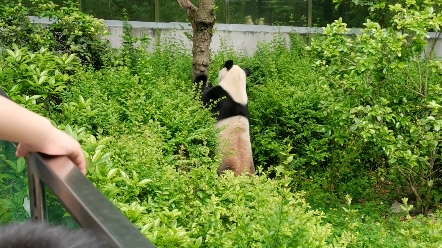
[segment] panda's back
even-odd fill
[[[211,111],[216,117],[218,121],[224,120],[231,117],[236,116],[240,116],[244,117],[248,119],[248,103],[243,104],[236,102],[231,95],[220,86],[214,86],[216,87],[214,96],[212,100],[215,104]]]
[[[244,72],[241,68],[236,65],[234,65],[231,69],[224,73],[223,78],[219,82],[219,86],[221,86],[224,91],[237,103],[243,105],[247,105],[248,98],[246,91],[246,76]]]
[[[216,116],[217,120],[215,128],[221,128],[219,135],[220,147],[223,155],[221,164],[218,170],[218,175],[222,174],[226,170],[233,170],[236,177],[244,172],[251,174],[255,174],[255,171],[252,154],[251,143],[249,131],[248,104],[248,99],[246,91],[246,77],[250,75],[250,69],[242,69],[238,66],[233,64],[233,60],[229,60],[224,63],[224,68],[219,71],[218,78],[218,85],[203,95],[203,102],[214,101],[216,102],[212,109],[212,113]]]

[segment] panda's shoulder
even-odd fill
[[[214,86],[204,92],[202,96],[202,101],[205,103],[207,103],[211,101],[215,101],[226,96],[227,96],[227,92],[219,85],[215,86]]]
[[[228,93],[221,85],[217,85],[213,87],[212,87],[211,91],[212,91],[211,93],[214,98],[219,98],[227,95]]]

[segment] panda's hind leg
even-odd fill
[[[236,177],[244,173],[254,174],[255,170],[253,162],[252,152],[248,128],[248,120],[241,116],[236,116],[217,123],[217,126],[222,126],[225,124],[229,123],[224,130],[220,131],[220,148],[223,155],[222,162],[218,169],[218,175],[221,175],[226,170],[232,170]]]
[[[226,158],[223,158],[223,162],[221,164],[218,168],[217,172],[218,176],[220,176],[225,173],[226,170],[230,170],[234,172],[234,176],[247,175],[249,176],[255,174],[255,169],[253,165],[254,164],[248,165],[242,165],[240,161],[236,161],[232,162],[228,157],[224,157]],[[237,160],[238,160],[238,157],[233,158]]]
[[[232,158],[233,157],[226,157],[229,155],[224,155],[221,165],[218,168],[217,172],[218,176],[220,176],[225,173],[226,170],[230,170],[233,171],[235,176],[237,176],[241,173],[238,173],[237,166],[236,167]]]

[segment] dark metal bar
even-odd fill
[[[38,221],[43,222],[48,222],[48,215],[46,201],[46,197],[44,183],[38,178],[37,178],[34,173],[35,181],[34,179],[35,184],[36,194],[36,203],[37,207]]]
[[[158,24],[159,20],[159,12],[160,14],[159,10],[160,6],[159,5],[159,0],[154,0],[154,12],[155,22],[157,22]]]
[[[35,181],[39,179],[50,189],[66,209],[82,228],[93,230],[98,234],[106,237],[118,247],[125,248],[147,248],[154,247],[126,217],[83,175],[67,157],[63,156],[48,156],[41,154],[31,153],[26,157],[29,169],[33,175],[28,175],[30,182],[31,213],[36,210],[32,210],[32,206],[36,206],[39,213],[37,200],[31,195],[39,192],[36,188],[41,188],[42,185],[36,186]]]
[[[36,201],[35,183],[34,181],[35,179],[33,175],[32,166],[30,166],[30,162],[32,161],[27,161],[28,166],[27,166],[28,186],[29,193],[30,209],[30,216],[32,221],[38,221],[38,214],[36,211],[37,206]]]
[[[35,174],[33,170],[35,166],[31,165],[35,162],[32,160],[27,160],[28,168],[27,166],[28,181],[29,195],[30,205],[31,221],[46,222],[48,220],[47,216],[44,185],[41,181]]]

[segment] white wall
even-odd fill
[[[233,47],[235,51],[245,51],[250,55],[255,52],[259,42],[270,42],[274,36],[279,32],[282,37],[289,41],[289,32],[295,32],[303,35],[317,33],[322,33],[322,28],[293,27],[283,26],[252,25],[242,24],[217,24],[215,27],[215,32],[212,38],[211,46],[212,52],[217,52],[221,47],[222,42],[229,47]],[[189,23],[181,23],[177,22],[167,23],[144,22],[130,21],[133,29],[133,34],[140,37],[144,34],[154,42],[158,35],[162,42],[167,42],[172,39],[184,44],[186,48],[191,49],[192,45],[191,41],[186,37],[185,32],[191,33],[192,29]],[[123,22],[118,20],[104,20],[109,29],[110,34],[107,38],[113,47],[118,47],[122,45]],[[437,40],[435,47],[436,55],[442,59],[442,37]],[[39,23],[50,24],[49,20],[45,18],[40,18],[28,17],[32,20]],[[436,33],[429,33],[429,42],[434,42],[437,35]],[[351,29],[349,33],[358,33],[360,29]],[[153,49],[154,43],[152,42],[150,49]]]
[[[211,46],[211,50],[216,53],[221,48],[222,44],[232,47],[236,51],[242,51],[246,52],[250,55],[255,52],[259,42],[270,42],[278,32],[284,38],[289,42],[289,33],[293,31],[301,34],[316,33],[322,33],[322,28],[291,27],[283,26],[250,25],[242,24],[217,24],[215,27],[215,32],[212,38]],[[181,23],[177,22],[167,23],[143,22],[129,22],[132,26],[134,35],[138,37],[145,35],[154,41],[158,33],[162,42],[166,42],[172,39],[180,41],[190,50],[192,47],[192,42],[186,37],[185,32],[192,33],[192,29],[190,23]],[[115,20],[105,20],[111,34],[107,38],[111,43],[113,47],[119,47],[122,43],[122,39],[123,29],[122,31],[123,22]]]

